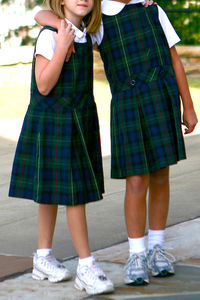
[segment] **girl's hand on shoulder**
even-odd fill
[[[184,134],[188,134],[192,132],[193,131],[195,127],[198,122],[198,120],[194,109],[192,108],[193,109],[188,109],[183,111],[183,120],[182,124],[186,126],[184,133]]]
[[[73,41],[69,48],[66,56],[66,59],[65,59],[67,63],[69,61],[72,54],[75,54],[75,49]]]
[[[157,4],[157,3],[151,0],[145,0],[146,2],[144,6],[147,7],[153,4]]]
[[[74,31],[71,24],[66,24],[64,20],[61,20],[61,24],[59,30],[58,28],[58,33],[54,33],[54,37],[57,45],[57,47],[59,47],[67,52],[70,46],[74,40],[75,36]]]

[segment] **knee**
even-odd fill
[[[143,175],[137,175],[128,177],[126,180],[127,189],[133,193],[142,193],[147,191],[149,184],[149,176],[145,174]]]
[[[168,168],[164,168],[158,171],[154,172],[150,174],[150,181],[152,184],[161,185],[165,184],[169,182],[169,168],[167,167]]]

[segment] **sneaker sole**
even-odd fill
[[[46,279],[52,283],[56,283],[58,282],[70,280],[72,278],[71,274],[66,274],[65,276],[61,277],[54,277],[50,275],[48,275],[42,272],[37,269],[34,268],[32,272],[32,278],[36,280],[41,281],[46,280]]]
[[[114,291],[114,287],[112,286],[107,286],[106,288],[102,288],[96,289],[88,287],[88,286],[77,277],[76,278],[74,283],[74,287],[79,290],[82,291],[84,291],[85,290],[87,294],[91,295],[104,294],[112,293]]]
[[[150,282],[141,278],[139,278],[134,281],[125,281],[125,284],[131,286],[135,286],[148,285],[149,283]]]
[[[162,270],[162,271],[158,273],[159,272],[151,272],[152,276],[155,277],[167,277],[172,276],[176,273],[172,272],[170,272],[166,270]]]

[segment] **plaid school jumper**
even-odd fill
[[[14,160],[10,185],[9,196],[14,197],[32,199],[37,203],[67,205],[72,206],[102,199],[102,194],[104,191],[102,163],[100,144],[99,126],[96,107],[93,96],[93,66],[92,45],[90,37],[87,35],[87,43],[75,43],[75,48],[76,54],[71,57],[69,62],[65,62],[58,81],[56,85],[50,93],[46,96],[41,95],[38,90],[35,79],[35,57],[33,61],[31,93],[31,100],[25,117]]]
[[[103,15],[104,35],[102,42],[99,47],[107,78],[110,84],[112,94],[111,109],[111,178],[125,178],[132,175],[139,174],[150,173],[175,163],[180,160],[185,158],[185,150],[181,127],[180,99],[175,76],[172,65],[169,47],[158,18],[158,9],[156,5],[146,8],[142,4],[126,5],[119,14],[112,16]]]

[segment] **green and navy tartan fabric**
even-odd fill
[[[176,79],[172,65],[170,53],[166,38],[163,31],[158,18],[158,10],[156,5],[153,5],[147,9],[141,4],[126,5],[120,13],[114,16],[109,16],[103,15],[104,33],[104,37],[100,47],[100,51],[108,80],[110,84],[112,94],[111,109],[111,177],[116,178],[125,178],[132,175],[150,173],[175,163],[180,160],[185,158],[185,150],[181,127],[180,99]]]
[[[69,62],[65,62],[59,79],[56,85],[50,93],[46,96],[41,95],[38,90],[35,79],[35,58],[33,62],[31,92],[31,100],[24,121],[17,147],[14,160],[9,191],[9,196],[23,198],[32,199],[37,203],[67,205],[72,206],[86,203],[102,199],[102,194],[104,190],[102,162],[100,143],[99,128],[96,105],[93,96],[93,68],[92,45],[89,35],[88,42],[83,44],[75,43],[75,48],[76,54],[71,57]]]

